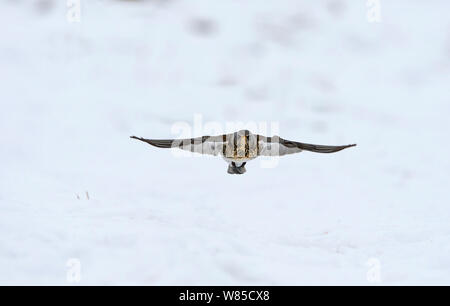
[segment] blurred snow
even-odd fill
[[[450,146],[448,142],[450,105],[450,2],[445,0],[419,1],[381,1],[382,23],[368,23],[366,1],[335,0],[321,1],[263,1],[151,0],[145,1],[81,0],[81,22],[68,23],[66,1],[46,0],[6,1],[0,3],[0,144],[0,284],[68,284],[66,262],[71,258],[80,259],[82,275],[80,284],[280,285],[317,284],[370,284],[370,258],[380,262],[381,284],[450,284],[450,218],[448,182]],[[279,122],[282,138],[321,144],[358,143],[358,147],[331,155],[305,153],[284,157],[274,169],[262,169],[257,162],[249,162],[245,176],[228,176],[226,163],[219,158],[176,158],[170,153],[128,139],[130,135],[158,138],[177,137],[170,132],[175,121],[192,122],[195,114],[201,114],[204,121]]]

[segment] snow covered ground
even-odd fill
[[[381,23],[368,22],[366,1],[342,0],[314,1],[223,1],[193,0],[149,1],[81,0],[80,23],[68,23],[66,1],[46,0],[10,1],[0,3],[0,284],[114,284],[184,285],[435,284],[450,284],[449,118],[450,112],[450,2],[446,0],[421,1],[381,0]],[[276,168],[263,169],[258,161],[249,162],[246,175],[227,175],[227,164],[219,158],[177,158],[171,153],[129,139],[130,134],[150,138],[174,138],[174,123],[183,121],[192,125],[195,117],[224,126],[228,122],[278,122],[279,134],[286,139],[323,144],[358,143],[357,147],[327,156],[306,152],[281,158]]]

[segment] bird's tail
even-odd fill
[[[230,174],[244,174],[246,171],[245,166],[243,165],[239,167],[235,166],[234,166],[230,164],[228,168],[228,171],[226,171]]]

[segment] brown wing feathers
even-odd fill
[[[303,150],[315,152],[320,153],[332,153],[337,152],[350,147],[356,146],[356,144],[344,145],[340,146],[336,146],[320,145],[304,143],[286,140],[285,140],[281,138],[279,140],[282,145],[288,148],[295,148],[295,147]]]
[[[211,136],[204,136],[196,138],[184,139],[150,139],[140,138],[142,137],[131,136],[130,138],[139,140],[147,143],[156,147],[163,148],[174,148],[178,147],[182,148],[185,147],[189,147],[193,152],[194,148],[194,145],[201,144],[208,140]]]

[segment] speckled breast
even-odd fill
[[[226,146],[225,144],[223,155],[227,159],[238,161],[245,161],[253,159],[258,156],[257,144],[255,135],[239,135],[236,133],[230,135],[226,141]]]

